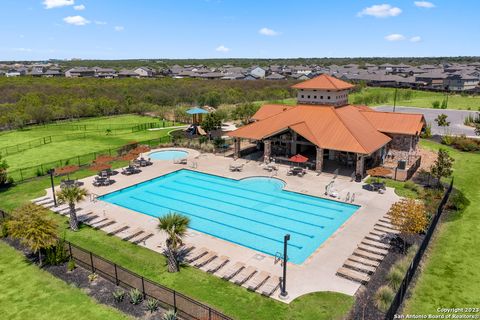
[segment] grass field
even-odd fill
[[[98,304],[79,289],[70,286],[46,272],[39,269],[25,260],[23,255],[0,240],[0,281],[1,285],[0,296],[0,318],[12,320],[34,319],[38,320],[57,319],[72,319],[99,320],[108,319],[112,320],[129,318],[123,314],[106,306]]]
[[[68,240],[78,245],[94,252],[130,269],[141,275],[147,277],[205,303],[237,319],[341,319],[350,309],[353,304],[353,297],[336,293],[326,292],[310,294],[299,298],[289,305],[278,302],[247,290],[194,268],[186,267],[178,274],[171,274],[166,271],[166,261],[164,256],[150,250],[137,246],[113,236],[108,236],[104,232],[92,229],[84,226],[80,231],[75,233],[67,230],[66,235]],[[33,198],[42,196],[45,188],[49,187],[49,180],[45,177],[15,186],[7,190],[0,191],[0,201],[2,208],[10,210]],[[64,229],[68,227],[67,219],[52,213],[52,217],[58,220]],[[87,170],[82,170],[74,174],[77,179],[92,174]]]
[[[411,297],[407,300],[404,314],[435,314],[437,308],[443,307],[447,308],[480,307],[480,269],[478,265],[480,258],[480,234],[479,230],[480,220],[480,182],[477,175],[480,170],[480,154],[462,152],[428,141],[422,141],[422,146],[435,150],[441,147],[446,148],[455,159],[454,168],[454,187],[463,191],[471,203],[463,213],[456,213],[441,224],[427,253],[427,257],[418,280],[412,291]]]
[[[20,152],[5,156],[3,157],[9,163],[9,170],[28,167],[39,164],[77,156],[93,152],[119,147],[131,141],[141,141],[158,138],[166,136],[171,129],[166,129],[151,131],[146,130],[134,132],[130,129],[122,129],[114,134],[107,135],[106,131],[103,128],[108,125],[113,127],[122,125],[133,126],[138,124],[152,122],[160,122],[154,118],[130,115],[105,118],[94,118],[71,122],[63,122],[57,125],[37,126],[28,127],[27,129],[8,132],[0,136],[0,148],[26,142],[46,136],[59,136],[58,140],[64,135],[75,133],[83,133],[83,130],[74,130],[68,126],[75,125],[88,126],[89,130],[85,138],[78,138],[59,141],[54,141],[51,143],[42,145]],[[100,124],[100,130],[93,131]],[[166,123],[165,126],[169,126],[173,123]]]
[[[397,99],[396,106],[402,106],[424,108],[432,108],[432,102],[437,101],[441,102],[446,98],[444,93],[415,90],[408,90],[412,93],[410,99]],[[459,94],[449,94],[448,99],[448,109],[469,110],[480,111],[480,96],[463,96]],[[379,94],[388,95],[388,101],[381,103],[376,103],[370,104],[370,106],[387,105],[393,105],[394,93],[395,88],[387,88],[367,87],[359,92],[351,93],[349,96],[349,102],[354,103],[355,99],[358,95],[371,94]],[[260,101],[255,103],[261,105],[269,103],[274,103],[290,105],[296,105],[296,98],[290,98],[288,99],[269,101]],[[409,89],[399,89],[399,92],[405,91]],[[401,94],[398,95],[400,98]]]

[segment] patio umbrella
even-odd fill
[[[109,169],[111,168],[111,165],[106,163],[94,163],[88,168],[91,170],[96,172]]]
[[[296,154],[298,155],[295,155],[289,158],[290,161],[297,163],[304,163],[308,161],[308,158],[300,154]]]
[[[367,174],[373,177],[385,177],[391,174],[393,172],[389,169],[384,167],[377,167],[367,170]]]

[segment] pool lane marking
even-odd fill
[[[315,207],[317,207],[339,212],[343,212],[343,210],[334,208],[330,208],[326,206],[309,203],[307,203],[297,200],[288,198],[281,195],[282,190],[281,189],[278,193],[277,191],[278,195],[273,195],[268,193],[262,192],[255,190],[256,191],[246,188],[244,188],[240,186],[234,186],[219,182],[209,180],[196,177],[192,175],[187,176],[193,180],[197,180],[213,184],[217,184],[222,185],[229,188],[237,189],[237,188],[248,192],[252,192],[275,198],[276,197],[280,198],[284,200],[303,204],[304,205],[309,205]],[[297,193],[300,196],[312,198],[316,199],[316,197],[314,197]],[[320,200],[332,202],[332,201],[327,199],[317,198]]]
[[[234,206],[246,209],[250,211],[258,211],[264,213],[264,214],[274,216],[283,219],[297,222],[308,226],[312,226],[320,228],[325,228],[325,226],[296,219],[280,215],[259,209],[254,208],[242,205],[221,199],[198,194],[193,194],[193,196],[195,196],[208,199],[217,202],[225,203]],[[178,192],[187,194],[192,195],[191,193],[174,188],[169,186],[157,185],[157,188],[162,188]]]
[[[232,213],[212,207],[195,203],[189,201],[176,198],[172,196],[168,196],[163,194],[159,194],[152,191],[147,191],[146,189],[145,193],[147,193],[159,197],[165,198],[176,201],[182,202],[193,206],[207,209],[218,212],[223,213],[230,216],[234,216],[238,218],[260,224],[269,226],[276,229],[280,229],[310,238],[314,238],[314,235],[307,234],[291,229],[279,226],[274,225],[266,222],[263,222]]]
[[[223,194],[225,194],[236,197],[246,199],[252,201],[282,208],[287,209],[291,211],[297,212],[301,212],[311,216],[323,218],[331,220],[335,220],[336,218],[318,214],[313,213],[299,209],[294,209],[290,207],[270,202],[256,199],[228,192],[220,191],[213,189],[205,187],[202,187],[194,185],[184,182],[176,181],[172,181],[179,184],[181,184],[186,185],[192,187],[205,190]],[[269,197],[271,197],[276,198],[273,195]],[[253,193],[254,191],[249,190]],[[236,187],[231,187],[234,188]]]
[[[273,238],[260,234],[247,230],[214,220],[202,217],[191,213],[183,212],[183,214],[193,216],[200,219],[209,221],[215,224],[223,225],[224,226],[251,234],[279,243],[283,243],[283,240],[280,240]],[[180,210],[170,207],[162,205],[143,199],[137,197],[131,196],[130,198],[138,201],[147,203],[154,206],[164,208],[173,211],[182,213]],[[289,241],[288,245],[296,248],[300,250],[304,248]],[[120,205],[135,211],[139,210],[124,205]]]

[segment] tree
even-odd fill
[[[158,227],[161,231],[165,232],[167,236],[166,243],[167,248],[168,270],[170,272],[179,272],[178,250],[182,243],[182,239],[186,233],[188,227],[190,222],[189,218],[183,215],[176,213],[169,213],[159,218],[159,223]]]
[[[35,253],[38,253],[40,266],[42,263],[42,259],[41,250],[49,248],[53,246],[57,243],[58,230],[58,226],[55,221],[48,217],[48,211],[42,207],[31,203],[23,206],[13,212],[10,218],[6,223],[8,232],[12,238],[17,239]]]
[[[435,120],[434,120],[437,124],[439,127],[443,127],[446,134],[446,129],[449,127],[450,123],[451,122],[447,121],[448,116],[445,114],[439,114]]]
[[[61,191],[57,192],[57,199],[60,204],[67,203],[70,209],[69,211],[70,219],[70,228],[74,231],[78,231],[78,220],[76,215],[76,211],[75,204],[83,200],[88,194],[87,190],[76,186],[71,186],[69,187],[64,187]]]
[[[391,218],[392,224],[397,227],[403,236],[405,239],[405,237],[423,232],[426,228],[428,224],[428,220],[424,204],[420,202],[413,199],[402,199],[392,205],[389,211]],[[407,241],[404,239],[403,238],[404,243]],[[403,247],[405,250],[405,245]]]
[[[437,179],[438,186],[441,186],[441,177],[447,177],[451,176],[452,172],[452,167],[454,160],[448,153],[444,148],[440,148],[437,154],[437,158],[434,163],[430,168],[430,173],[433,177]]]
[[[7,174],[7,170],[9,167],[5,159],[2,160],[2,156],[0,154],[0,186],[7,184],[8,180]]]
[[[221,119],[217,113],[218,112],[213,112],[206,115],[201,124],[202,128],[208,132],[209,132],[218,128],[221,126]]]

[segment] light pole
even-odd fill
[[[57,204],[55,192],[54,179],[54,177],[53,176],[55,171],[54,169],[51,169],[47,172],[50,174],[51,182],[52,193],[53,195],[54,205],[56,208]]]
[[[286,290],[286,280],[287,262],[288,258],[287,253],[287,248],[288,242],[290,239],[290,234],[286,234],[284,237],[284,246],[283,265],[283,271],[282,284],[281,289],[280,298],[286,299],[288,297],[288,293]]]

